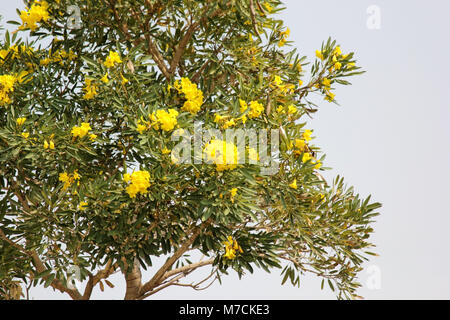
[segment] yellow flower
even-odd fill
[[[322,164],[320,160],[318,160],[315,165],[314,168],[316,169],[320,169],[322,166]]]
[[[92,129],[89,123],[82,123],[81,126],[74,126],[71,131],[71,133],[75,139],[77,137],[82,138],[88,134],[91,129],[92,131]]]
[[[295,139],[295,147],[301,152],[303,152],[306,148],[306,144],[305,140],[301,139]]]
[[[254,161],[258,161],[259,159],[259,155],[257,151],[253,148],[249,148],[247,149],[248,153],[248,156],[249,160]]]
[[[343,55],[342,54],[342,52],[340,46],[338,46],[334,49],[333,54],[337,56]]]
[[[236,125],[236,123],[234,119],[229,119],[231,120],[226,121],[224,125],[223,124],[223,129],[227,129]]]
[[[325,100],[329,101],[330,102],[334,101],[335,97],[335,94],[330,91],[327,91],[326,94]]]
[[[79,203],[78,209],[81,211],[83,211],[87,208],[85,208],[88,204],[87,202],[83,201]]]
[[[97,92],[98,87],[94,84],[92,84],[92,80],[90,79],[85,79],[85,85],[83,88],[84,92],[85,90],[85,95],[82,97],[86,100],[89,100],[94,98],[98,93]]]
[[[293,114],[297,113],[298,110],[297,109],[294,105],[289,105],[288,108],[288,114]]]
[[[241,247],[236,240],[235,240],[230,236],[228,236],[227,239],[229,241],[224,241],[225,248],[225,252],[224,257],[228,259],[232,260],[236,258],[236,252],[238,251],[241,253],[243,253],[243,251]]]
[[[260,103],[256,101],[251,101],[249,106],[250,108],[250,112],[249,110],[248,116],[250,119],[259,117],[264,110],[264,106]]]
[[[101,79],[101,81],[105,83],[105,84],[109,83],[108,74],[109,73],[105,73],[105,74]]]
[[[301,80],[299,80],[298,83],[300,87],[303,85],[303,81]]]
[[[274,81],[273,81],[276,86],[279,87],[283,84],[283,82],[280,76],[276,75],[274,78]]]
[[[289,183],[289,187],[294,188],[292,189],[297,189],[297,182],[295,178],[294,180],[290,185]]]
[[[126,173],[123,175],[123,179],[127,184],[131,179],[131,178],[130,174]]]
[[[266,9],[269,13],[271,13],[273,9],[271,5],[268,3],[266,2],[263,4]]]
[[[115,63],[119,63],[118,64],[122,63],[122,61],[118,53],[113,51],[109,51],[109,56],[105,59],[104,64],[107,68],[110,68],[114,67]]]
[[[305,163],[312,159],[313,158],[311,154],[309,153],[304,153],[302,158],[302,162]]]
[[[303,137],[305,141],[309,141],[311,140],[311,136],[312,132],[311,130],[305,130],[304,134],[303,132]]]
[[[146,125],[138,124],[137,127],[137,131],[141,134],[147,130],[147,126]]]
[[[127,183],[131,182],[126,188],[126,192],[129,194],[130,198],[135,198],[138,193],[143,194],[145,194],[149,191],[147,190],[150,186],[150,175],[148,171],[136,171],[131,174],[131,176],[127,174],[124,175],[124,179]]]
[[[52,150],[56,148],[55,147],[53,140],[51,140],[49,144],[49,148]]]
[[[162,154],[167,154],[171,153],[171,149],[170,151],[169,149],[165,147],[165,148],[161,150]]]
[[[278,46],[280,47],[284,46],[290,34],[290,30],[288,27],[285,31],[280,33],[281,37],[280,42],[279,40]]]
[[[44,140],[44,149],[48,149],[49,148],[49,144],[48,144],[47,140]]]
[[[48,7],[48,3],[45,1],[36,1],[31,7],[28,11],[20,11],[20,17],[22,21],[22,25],[18,28],[20,29],[30,28],[34,32],[37,28],[37,23],[42,21],[46,22],[49,18]]]
[[[168,132],[168,131],[172,131],[178,123],[177,121],[177,117],[179,114],[177,110],[173,109],[168,109],[168,111],[161,109],[157,110],[151,114],[150,118],[152,121],[152,126],[157,130],[161,129]]]
[[[18,126],[22,126],[26,120],[26,118],[24,117],[20,117],[22,118],[18,118],[17,117],[16,122]]]
[[[90,134],[89,137],[91,141],[95,141],[97,137],[97,135],[95,134]]]
[[[29,135],[29,133],[27,132],[23,132],[21,133],[22,137],[25,137],[23,138],[28,139]]]
[[[329,88],[331,85],[331,80],[327,78],[324,78],[322,81],[322,85],[327,88]]]
[[[121,74],[121,76],[122,82],[120,83],[125,84],[129,82],[129,80],[127,79]]]
[[[201,90],[199,90],[196,84],[191,82],[188,78],[183,77],[180,82],[178,79],[174,84],[175,90],[176,88],[179,93],[183,93],[186,100],[181,110],[189,112],[192,114],[196,114],[199,112],[204,100],[203,93]]]
[[[219,114],[215,114],[214,122],[217,123],[218,123],[224,119],[226,117],[224,117]]]
[[[80,177],[78,173],[78,170],[75,170],[72,174],[68,174],[67,172],[60,173],[59,176],[59,181],[63,182],[64,183],[63,188],[63,190],[67,190],[75,181],[80,179]]]
[[[317,50],[316,51],[316,57],[322,60],[324,60],[324,58],[323,51]]]
[[[340,62],[336,62],[334,65],[334,68],[337,70],[341,69],[342,65]]]
[[[19,80],[13,75],[1,75],[0,78],[0,106],[2,105],[11,103],[11,100],[9,94],[13,92],[14,92],[14,87],[15,83]]]
[[[229,190],[230,194],[230,199],[233,204],[234,202],[234,197],[236,196],[237,192],[237,188],[231,188],[233,189]]]
[[[239,100],[240,108],[240,112],[242,113],[246,111],[248,109],[248,105],[247,104],[244,100],[240,99]]]
[[[236,145],[232,143],[227,143],[226,141],[218,140],[212,140],[204,147],[204,155],[207,162],[210,162],[216,165],[216,171],[232,170],[237,167],[239,157],[239,153]]]

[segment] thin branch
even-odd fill
[[[83,300],[88,300],[91,296],[93,289],[96,285],[102,279],[106,279],[112,274],[113,274],[117,267],[117,264],[112,265],[112,261],[113,260],[109,259],[104,269],[100,270],[96,275],[89,275],[89,280],[85,288],[85,290],[83,296]]]
[[[199,226],[200,227],[196,227],[189,239],[177,250],[175,252],[164,264],[147,283],[144,284],[139,291],[139,297],[150,291],[161,283],[161,279],[163,278],[166,273],[179,258],[185,253],[200,234],[203,229],[210,223],[210,219]]]

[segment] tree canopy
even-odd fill
[[[290,31],[278,17],[284,5],[278,0],[69,0],[33,1],[19,9],[15,32],[6,32],[0,46],[0,297],[13,300],[25,296],[25,288],[42,285],[67,293],[72,299],[90,299],[94,287],[114,286],[107,278],[116,272],[123,273],[126,283],[125,299],[143,299],[169,286],[182,285],[200,289],[217,280],[226,281],[223,275],[233,270],[241,276],[259,267],[268,272],[281,268],[282,281],[300,285],[302,274],[314,273],[341,298],[357,298],[358,275],[373,246],[369,241],[378,204],[362,198],[339,177],[328,183],[322,176],[326,156],[314,142],[314,131],[306,122],[320,107],[309,99],[310,95],[322,96],[325,103],[335,103],[335,87],[349,84],[348,77],[362,73],[353,52],[345,53],[335,41],[327,39],[310,60],[298,53],[289,40]],[[179,149],[181,139],[192,143],[200,125],[203,131],[216,130],[197,141],[199,152]],[[240,130],[246,134],[243,148],[216,132]],[[193,271],[207,267],[212,273],[199,283],[184,282]],[[71,282],[74,267],[87,285],[78,289]],[[245,144],[251,133],[256,132],[262,142],[258,148]],[[156,268],[151,263],[157,257],[167,257],[163,266]],[[141,269],[153,271],[151,279],[143,279]],[[191,261],[192,252],[201,252],[203,259]]]

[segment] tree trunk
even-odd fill
[[[135,258],[134,265],[132,271],[128,274],[125,269],[124,271],[126,282],[126,289],[125,300],[134,300],[138,298],[140,289],[141,289],[141,278],[142,278],[139,261]]]

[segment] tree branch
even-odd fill
[[[89,280],[85,288],[85,290],[82,299],[85,300],[89,300],[91,296],[93,289],[100,280],[105,279],[106,279],[116,270],[117,264],[112,265],[112,261],[113,260],[109,259],[104,269],[100,270],[96,275],[89,275]]]
[[[155,274],[149,281],[142,286],[139,292],[139,296],[143,296],[143,295],[159,285],[166,273],[179,258],[186,252],[202,231],[211,220],[208,220],[195,229],[189,239],[177,250],[175,252],[164,264]]]

